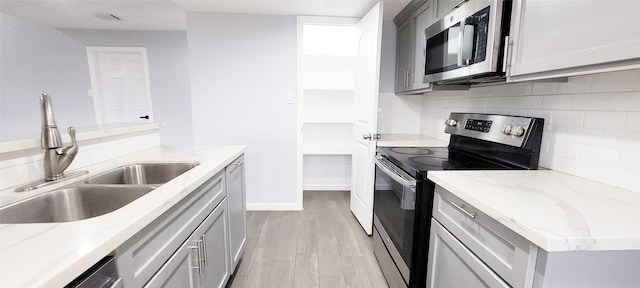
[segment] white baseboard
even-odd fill
[[[351,189],[351,185],[304,185],[302,190],[321,191],[350,191]]]
[[[295,203],[247,203],[246,206],[247,211],[300,211],[304,209]]]

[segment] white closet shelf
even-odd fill
[[[353,149],[344,147],[345,148],[335,147],[331,148],[331,147],[326,148],[316,147],[311,147],[307,148],[303,148],[303,154],[306,155],[350,155],[353,153]]]

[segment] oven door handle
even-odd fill
[[[411,178],[408,174],[398,168],[390,162],[381,156],[376,156],[375,160],[376,166],[395,181],[405,187],[409,188],[415,192],[416,180]],[[395,169],[391,168],[394,167]]]

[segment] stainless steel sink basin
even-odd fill
[[[116,210],[126,205],[153,190],[153,187],[143,186],[108,187],[102,186],[80,186],[52,191],[5,206],[0,209],[0,224],[27,223],[46,223],[75,221],[99,216]]]
[[[84,183],[89,184],[110,184],[133,185],[146,185],[161,184],[165,183],[191,169],[197,166],[200,163],[141,163],[139,164],[133,164],[117,168],[96,176],[87,179]]]

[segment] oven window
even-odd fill
[[[415,191],[403,186],[392,179],[376,166],[374,200],[374,212],[381,224],[388,234],[397,250],[398,250],[407,266],[411,268],[411,260],[413,236],[415,205],[412,199],[415,199]]]

